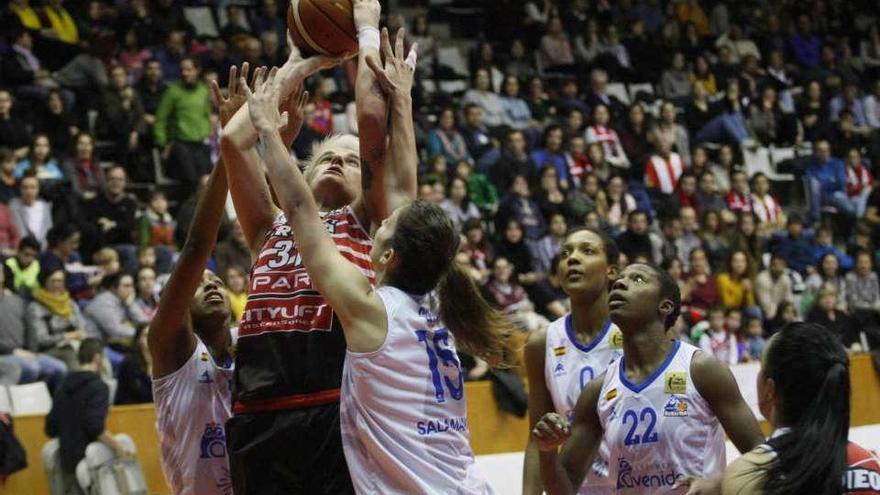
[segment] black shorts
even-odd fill
[[[342,446],[338,401],[330,404],[301,409],[235,415],[226,423],[227,447],[235,495],[297,494],[322,495],[345,495],[354,493]]]

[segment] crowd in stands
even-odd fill
[[[785,323],[803,319],[824,324],[852,353],[880,348],[880,286],[875,268],[880,254],[880,189],[873,186],[880,150],[880,39],[877,1],[541,0],[466,2],[471,38],[454,39],[434,26],[458,22],[454,13],[423,2],[398,2],[420,15],[389,14],[388,26],[408,26],[408,40],[421,46],[415,94],[420,199],[439,203],[462,232],[459,257],[489,301],[509,314],[523,332],[534,331],[566,313],[568,301],[555,275],[561,241],[569,228],[587,225],[606,230],[617,240],[624,260],[656,262],[678,280],[686,308],[674,331],[729,364],[758,359],[766,339]],[[118,378],[117,403],[151,401],[146,329],[188,227],[203,179],[219,155],[218,125],[205,80],[217,77],[223,87],[231,64],[280,65],[286,57],[284,2],[181,2],[170,0],[9,0],[0,13],[0,213],[0,380],[7,384],[46,380],[51,388],[78,365],[76,351],[83,340],[96,337],[106,346],[105,374]],[[313,143],[335,132],[357,132],[353,101],[354,60],[312,79],[303,128],[291,152],[307,158]],[[236,318],[242,316],[251,256],[237,223],[227,219],[210,266],[227,281]],[[196,7],[219,27],[213,36],[195,27],[186,7]],[[762,167],[757,156],[786,149],[788,158]],[[450,62],[448,46],[467,54],[461,68]],[[477,361],[469,375],[479,379],[488,369]]]

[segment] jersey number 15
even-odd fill
[[[435,391],[435,397],[438,403],[443,403],[447,400],[444,385],[449,391],[449,395],[455,400],[461,400],[464,392],[463,377],[455,351],[449,348],[449,336],[447,328],[441,328],[434,332],[433,337],[429,336],[428,330],[417,330],[415,333],[419,341],[425,344],[425,348],[428,356],[430,372]],[[443,373],[441,381],[441,373],[438,366],[442,362],[444,367],[453,367],[458,378],[455,382]]]

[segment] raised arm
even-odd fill
[[[189,319],[190,302],[201,281],[209,257],[215,245],[224,210],[227,193],[227,181],[224,163],[222,158],[212,172],[204,192],[198,201],[188,235],[177,262],[160,300],[157,312],[151,323],[147,344],[153,360],[153,377],[158,378],[176,371],[194,352],[196,343]],[[215,81],[211,81],[212,93],[220,114],[221,124],[225,125],[245,99],[237,87],[238,81],[236,66],[230,69],[229,98],[222,97]],[[247,67],[243,65],[242,74],[247,76]]]
[[[575,407],[573,421],[570,427],[564,419],[555,413],[546,414],[531,431],[540,451],[540,470],[542,482],[548,495],[567,495],[577,493],[591,466],[598,451],[603,432],[597,411],[598,400],[604,378],[604,374],[588,384],[581,394]],[[558,453],[556,448],[564,442]]]
[[[542,329],[529,335],[524,355],[528,381],[528,407],[530,427],[534,428],[544,415],[555,411],[550,394],[547,388],[544,373],[546,337],[546,330]],[[524,461],[523,478],[523,495],[541,495],[543,491],[543,485],[541,479],[539,451],[535,436],[529,435]]]
[[[273,188],[295,236],[299,253],[314,286],[328,301],[341,320],[349,349],[358,352],[374,350],[383,342],[387,331],[386,313],[383,304],[374,291],[368,279],[339,253],[320,216],[318,206],[302,173],[282,141],[279,129],[288,121],[288,111],[279,116],[278,108],[279,88],[273,70],[264,81],[259,77],[254,94],[246,88],[250,116],[259,133],[261,155],[266,165]]]
[[[706,399],[730,439],[741,453],[748,452],[765,441],[754,415],[742,397],[737,384],[730,370],[719,361],[703,351],[695,355],[691,364],[691,374],[698,392]]]
[[[363,193],[362,197],[353,205],[356,215],[363,225],[377,224],[385,218],[379,214],[387,209],[384,198],[383,178],[386,148],[387,105],[374,73],[367,64],[367,59],[379,60],[380,38],[378,29],[381,11],[381,7],[378,0],[353,0],[353,16],[359,39],[358,66],[355,88]]]
[[[417,192],[417,174],[418,154],[415,141],[415,133],[413,120],[411,91],[417,59],[417,43],[412,46],[408,54],[404,57],[404,29],[398,30],[393,53],[387,29],[383,28],[381,42],[385,60],[384,68],[380,67],[376,59],[368,57],[367,64],[374,73],[383,92],[388,96],[391,119],[389,134],[389,143],[384,166],[380,172],[382,188],[373,187],[371,172],[362,173],[364,197],[366,201],[374,206],[374,218],[377,223],[385,218],[397,208],[415,200]]]
[[[237,216],[252,254],[257,254],[261,248],[262,240],[274,221],[275,208],[259,157],[254,147],[257,137],[257,133],[250,120],[246,103],[230,119],[224,127],[221,139],[221,153],[226,164],[228,182]],[[287,96],[281,100],[285,109],[298,104],[298,98],[305,79],[319,70],[338,64],[339,60],[321,56],[302,59],[299,51],[293,43],[288,33],[289,58],[278,71],[279,84],[283,95]],[[281,132],[288,148],[298,134],[301,127],[289,126]]]

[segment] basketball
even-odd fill
[[[287,25],[293,41],[305,56],[318,54],[332,56],[341,56],[354,53],[358,50],[357,34],[355,28],[353,18],[353,8],[351,0],[291,0],[287,16]]]

